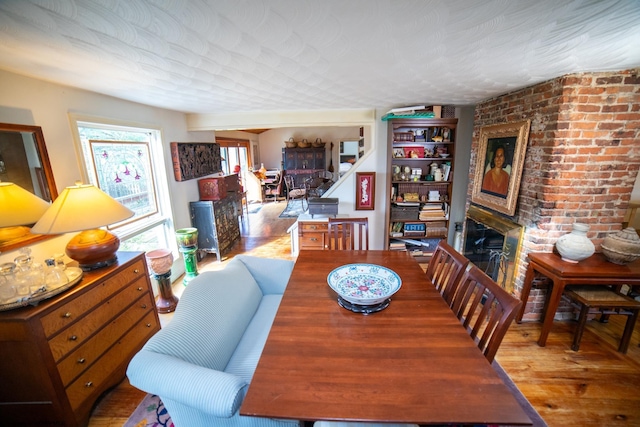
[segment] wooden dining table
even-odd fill
[[[299,255],[240,411],[241,415],[299,420],[309,422],[319,420],[437,424],[449,423],[531,425],[531,421],[481,352],[439,293],[427,279],[419,264],[405,251],[303,251]],[[334,268],[353,263],[375,264],[389,268],[398,274],[402,281],[401,287],[384,310],[366,315],[342,308],[337,301],[337,294],[328,286],[327,277]]]

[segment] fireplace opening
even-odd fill
[[[524,228],[520,225],[491,212],[472,205],[466,214],[463,242],[463,254],[474,264],[510,293],[512,293]]]

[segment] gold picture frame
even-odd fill
[[[475,203],[504,214],[511,216],[515,214],[530,127],[530,120],[525,121],[494,125],[482,127],[480,131],[478,155],[474,175],[474,182],[471,201]]]

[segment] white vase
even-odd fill
[[[576,263],[589,257],[595,253],[595,246],[586,235],[590,227],[589,225],[580,223],[574,223],[571,232],[560,237],[556,242],[555,246],[563,260],[569,262]]]

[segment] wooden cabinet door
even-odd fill
[[[284,149],[283,161],[285,170],[292,170],[296,169],[297,159],[297,155],[295,150],[293,149]]]
[[[316,150],[314,154],[314,164],[313,169],[322,169],[322,170],[326,169],[325,152],[324,148],[317,148],[319,149],[314,149]]]

